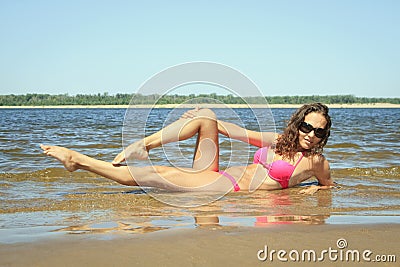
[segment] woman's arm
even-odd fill
[[[275,140],[277,138],[277,134],[270,132],[259,132],[246,129],[235,124],[218,120],[218,131],[222,134],[232,139],[233,139],[245,142],[258,147],[263,147],[271,145]]]
[[[313,185],[308,188],[302,190],[298,193],[305,194],[313,194],[319,190],[323,190],[330,189],[336,186],[331,176],[330,167],[328,162],[325,157],[321,156],[320,155],[314,164],[315,168],[314,173],[319,183],[319,185]]]
[[[316,168],[314,172],[316,177],[317,178],[320,185],[325,186],[333,186],[335,185],[332,178],[331,179],[331,175],[329,163],[323,155],[319,156],[316,164],[315,165]]]
[[[275,132],[260,132],[249,130],[239,126],[236,124],[223,121],[217,119],[218,125],[218,132],[232,139],[233,139],[248,143],[255,146],[260,147],[264,147],[273,144],[278,136]],[[200,108],[196,107],[195,109],[185,112],[182,116],[182,118],[195,118]]]

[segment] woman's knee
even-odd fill
[[[204,109],[200,109],[198,115],[204,117],[214,120],[218,119],[217,118],[216,114],[211,109],[205,108]]]
[[[118,179],[116,181],[120,184],[127,186],[136,186],[138,185],[136,181],[132,175],[128,172],[127,172],[122,175],[120,175]]]

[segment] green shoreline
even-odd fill
[[[90,109],[103,108],[121,108],[125,109],[130,108],[193,108],[198,106],[204,108],[297,108],[301,106],[301,104],[273,104],[268,105],[251,104],[249,105],[243,104],[181,104],[165,104],[161,105],[60,105],[38,106],[0,106],[0,109],[63,109],[86,108]],[[326,104],[330,108],[400,108],[400,104],[380,103],[355,103],[351,104]]]

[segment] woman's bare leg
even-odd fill
[[[212,171],[210,178],[213,180],[215,175],[218,170],[219,151],[218,144],[218,127],[215,115],[211,110],[205,109],[201,111],[200,116],[194,119],[181,119],[173,123],[162,130],[144,139],[143,142],[150,149],[161,145],[167,143],[186,139],[198,134],[198,138],[195,153],[193,165],[193,169],[179,170],[175,170],[175,168],[149,167],[137,167],[117,166],[114,164],[92,158],[72,150],[63,147],[42,145],[41,146],[45,154],[53,157],[60,161],[68,171],[74,171],[78,169],[86,170],[95,173],[124,185],[138,185],[135,177],[140,178],[146,186],[152,186],[152,182],[155,187],[160,176],[170,177],[166,180],[176,180],[175,175],[183,178],[187,176],[191,178],[186,181],[176,183],[183,185],[191,184],[194,180],[193,171],[197,170],[197,173],[203,171]],[[208,181],[195,181],[195,184],[203,184]],[[203,177],[208,175],[204,174],[198,179],[209,180]],[[159,186],[165,188],[161,183]]]
[[[121,166],[117,167],[105,161],[97,160],[72,150],[62,147],[56,146],[40,145],[44,153],[55,158],[61,162],[68,171],[73,171],[80,169],[89,171],[124,185],[135,186],[148,186],[166,189],[174,191],[223,191],[227,192],[232,189],[232,185],[228,179],[224,179],[219,173],[209,170],[194,172],[190,169],[180,169],[172,167],[160,166],[134,167]]]
[[[148,155],[147,152],[152,149],[168,143],[185,140],[198,134],[198,138],[196,146],[193,165],[193,169],[200,170],[209,170],[218,171],[219,165],[218,125],[215,114],[210,109],[200,109],[197,117],[192,119],[180,119],[169,125],[157,132],[129,146],[114,159],[112,163],[117,165],[125,161],[126,158],[146,159]]]
[[[53,157],[60,161],[68,171],[72,172],[78,169],[86,170],[97,174],[109,179],[117,182],[124,185],[129,185],[133,186],[137,185],[137,184],[131,175],[127,166],[121,166],[117,167],[108,162],[103,161],[92,158],[77,152],[63,147],[55,146],[44,145],[40,145],[40,146],[45,154]]]

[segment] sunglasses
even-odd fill
[[[298,129],[304,133],[311,133],[309,132],[314,131],[315,136],[319,138],[323,138],[327,134],[327,130],[322,128],[315,128],[310,124],[308,123],[303,121],[300,125]]]

